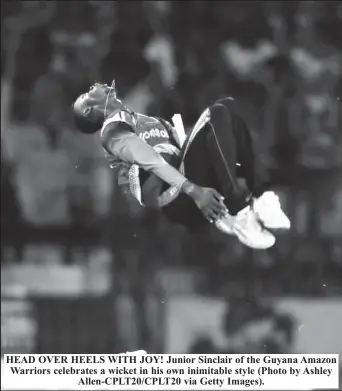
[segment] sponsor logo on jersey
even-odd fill
[[[152,128],[151,130],[140,133],[139,137],[143,139],[145,141],[151,138],[162,138],[169,139],[169,136],[167,131],[165,130],[161,130],[157,128]]]

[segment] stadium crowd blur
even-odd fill
[[[116,289],[132,292],[137,299],[158,285],[165,291],[216,295],[245,303],[249,310],[235,316],[240,326],[249,319],[267,321],[280,342],[272,351],[288,350],[281,345],[290,342],[294,324],[290,317],[247,298],[265,296],[342,296],[342,191],[341,184],[342,160],[342,6],[341,2],[319,1],[217,2],[125,1],[4,2],[3,15],[2,59],[1,250],[2,267],[14,262],[21,265],[32,262],[52,265],[59,263],[70,265],[88,262],[95,268],[100,264],[109,267]],[[279,234],[277,245],[268,252],[253,252],[216,231],[200,238],[191,236],[178,227],[171,226],[156,213],[144,210],[132,200],[128,202],[117,188],[115,174],[106,167],[96,137],[79,135],[74,131],[70,108],[73,99],[95,81],[111,82],[113,78],[125,103],[134,110],[170,119],[174,113],[181,113],[185,124],[190,127],[204,108],[216,98],[228,95],[236,99],[247,121],[260,138],[260,156],[269,169],[293,224],[291,234]],[[212,342],[203,338],[191,348],[194,352],[210,352]],[[47,249],[41,254],[31,249],[35,246]],[[240,327],[229,324],[227,334]],[[272,344],[262,343],[254,352]],[[163,278],[164,270],[171,270],[167,278]],[[109,249],[109,255],[100,249]]]

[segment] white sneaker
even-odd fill
[[[236,236],[240,242],[249,247],[255,249],[267,249],[273,246],[276,240],[272,233],[262,228],[261,224],[259,223],[253,210],[248,206],[242,210],[235,216],[228,215],[217,221],[215,224],[217,228],[226,233]]]
[[[230,235],[234,235],[234,233],[232,229],[232,226],[234,222],[234,216],[232,216],[229,214],[227,214],[227,215],[215,221],[215,223],[214,223],[217,228],[223,232]]]
[[[291,225],[290,221],[281,208],[279,197],[275,193],[271,191],[267,191],[261,195],[258,199],[255,199],[253,205],[253,209],[258,219],[263,223],[265,227],[272,229],[290,229]]]

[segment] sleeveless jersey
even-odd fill
[[[114,112],[104,123],[101,132],[101,139],[103,139],[103,132],[108,124],[118,122],[123,122],[129,125],[137,136],[138,136],[145,142],[151,146],[159,152],[162,152],[179,155],[179,149],[176,144],[172,139],[171,131],[172,127],[167,121],[154,117],[145,116],[145,115],[137,113],[131,113],[125,109]],[[107,160],[112,168],[119,167],[117,166],[126,164],[104,148],[104,153]]]
[[[164,153],[179,156],[181,152],[173,139],[171,132],[172,128],[171,124],[164,120],[156,117],[152,117],[137,113],[132,113],[125,109],[121,109],[113,113],[104,123],[101,132],[101,141],[103,142],[105,129],[110,123],[123,122],[129,125],[134,133],[141,139],[155,149],[159,153]],[[133,165],[123,161],[105,148],[104,144],[104,155],[111,168],[118,168],[118,181],[119,185],[125,185],[129,184],[131,192],[138,200],[141,204],[141,191],[139,177],[139,167],[133,163]]]

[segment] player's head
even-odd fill
[[[75,123],[79,131],[83,133],[91,134],[100,130],[107,115],[112,112],[120,106],[122,107],[122,102],[117,97],[114,80],[110,87],[106,84],[96,83],[91,86],[88,92],[82,94],[77,98],[72,107],[75,119]]]

